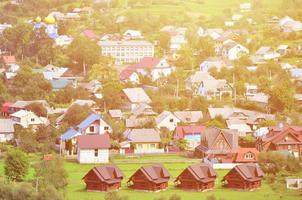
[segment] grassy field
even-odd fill
[[[234,9],[239,8],[239,4],[245,2],[250,2],[245,0],[188,0],[174,0],[169,3],[169,1],[163,1],[163,3],[157,1],[158,3],[145,7],[136,7],[129,9],[124,10],[119,14],[126,13],[134,13],[147,12],[162,15],[160,14],[167,15],[177,16],[181,13],[186,13],[190,16],[194,16],[198,17],[202,15],[203,16],[212,16],[221,15],[225,9]],[[282,0],[261,0],[264,9],[269,11],[273,11],[279,9],[282,2]]]
[[[198,160],[192,160],[179,156],[171,155],[173,156],[144,157],[122,158],[115,158],[112,162],[117,164],[124,173],[125,177],[122,183],[122,187],[118,194],[128,196],[129,200],[135,199],[140,200],[153,200],[156,198],[163,196],[168,197],[174,194],[178,194],[185,200],[206,200],[207,196],[214,194],[218,197],[222,197],[226,200],[240,200],[244,199],[263,200],[275,200],[280,199],[281,194],[279,194],[272,190],[268,184],[266,184],[264,180],[261,189],[253,192],[247,192],[237,191],[221,188],[221,180],[228,170],[217,170],[218,176],[215,185],[216,185],[214,190],[209,192],[186,192],[176,188],[175,189],[173,181],[189,164],[198,162]],[[168,190],[155,193],[133,191],[127,188],[127,180],[136,170],[142,166],[141,161],[152,163],[163,163],[170,173],[172,177],[169,186]],[[106,193],[96,192],[85,192],[85,185],[82,180],[82,177],[92,168],[97,165],[81,165],[73,161],[65,161],[65,167],[69,174],[67,190],[66,196],[68,200],[88,200],[103,199]],[[282,193],[282,200],[296,200],[300,198],[289,193]],[[31,168],[29,173],[26,179],[29,181],[33,180],[34,170]],[[0,160],[0,177],[4,177],[3,160]],[[165,160],[174,160],[174,163],[165,163]],[[132,163],[129,163],[129,159]]]

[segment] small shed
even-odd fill
[[[127,183],[129,187],[135,189],[135,190],[152,191],[158,191],[165,190],[168,186],[168,182],[170,178],[170,174],[164,166],[160,164],[153,164],[155,165],[150,165],[144,166],[137,170],[129,179]]]
[[[264,174],[260,167],[256,164],[241,164],[243,165],[238,165],[236,166],[230,171],[225,175],[222,181],[224,187],[243,190],[253,190],[261,187],[261,181]]]
[[[199,164],[195,164],[188,167],[177,177],[175,181],[176,185],[182,189],[187,190],[203,191],[212,189],[215,185],[216,173],[213,168],[209,165],[204,163],[197,163]]]
[[[115,165],[102,165],[104,166],[99,166],[92,169],[83,177],[83,181],[85,182],[87,191],[101,191],[118,190],[121,186],[121,180],[122,182],[124,176],[121,170]]]

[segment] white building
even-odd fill
[[[172,113],[168,111],[163,111],[160,115],[159,114],[155,120],[156,122],[156,126],[158,129],[162,128],[166,128],[170,131],[174,131],[179,123],[182,121],[178,118]]]
[[[154,57],[154,45],[151,43],[147,41],[137,40],[131,40],[127,41],[101,41],[98,43],[101,47],[101,52],[103,56],[107,56],[115,58],[115,60],[116,64],[131,63],[135,63],[139,62],[142,58],[147,57]]]
[[[37,125],[48,124],[48,122],[47,118],[42,117],[38,117],[37,115],[30,111],[24,110],[20,110],[10,115],[10,118],[15,122],[13,123],[21,125],[23,128],[27,128],[32,125]]]
[[[104,134],[102,135],[82,135],[77,137],[77,161],[80,163],[87,163],[85,164],[92,163],[108,163],[109,161],[109,157],[110,139],[108,134]]]

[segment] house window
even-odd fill
[[[90,132],[94,132],[94,126],[90,126],[89,129]]]
[[[170,122],[173,123],[174,121],[173,117],[172,119],[171,117]]]
[[[254,158],[254,157],[253,153],[249,152],[245,154],[244,157],[244,158],[249,160]]]
[[[110,127],[106,126],[105,125],[104,130],[109,130],[109,128]]]
[[[289,138],[287,137],[285,137],[285,141],[288,141]]]
[[[155,149],[155,144],[150,144],[150,148]]]
[[[288,144],[288,150],[291,150],[292,149],[290,144],[289,146]]]
[[[31,118],[31,122],[34,122],[36,120],[33,118]]]
[[[137,149],[142,149],[142,144],[137,144]]]
[[[95,149],[94,152],[94,156],[97,157],[98,157],[98,149]]]

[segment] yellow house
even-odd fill
[[[160,141],[161,143],[160,135],[158,131],[154,129],[133,129],[131,130],[129,129],[124,132],[124,137],[126,138],[126,142],[123,143],[122,148],[126,148],[127,144],[128,145],[127,149],[128,148],[132,149],[135,154],[156,153],[164,153],[164,149],[160,147]]]

